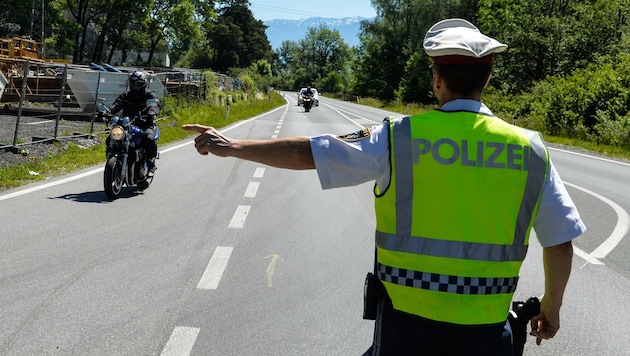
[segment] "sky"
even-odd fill
[[[369,0],[323,0],[305,1],[293,0],[289,1],[285,0],[250,0],[251,7],[250,8],[256,19],[264,21],[278,19],[285,19],[296,20],[314,17],[338,18],[358,16],[366,18],[376,17],[376,13]]]

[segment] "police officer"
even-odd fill
[[[382,289],[378,297],[373,345],[364,355],[511,355],[510,334],[506,321],[512,297],[517,285],[519,270],[527,251],[532,226],[543,248],[545,287],[540,314],[533,319],[531,333],[538,341],[553,338],[559,329],[559,313],[572,264],[572,240],[586,229],[551,161],[540,134],[511,125],[496,117],[481,101],[481,92],[490,79],[493,55],[504,51],[507,46],[483,34],[468,21],[449,18],[432,26],[424,38],[424,49],[433,64],[433,87],[440,108],[417,116],[386,119],[381,125],[342,136],[290,137],[271,140],[236,140],[224,136],[213,128],[200,125],[184,125],[184,129],[199,132],[194,144],[199,153],[241,158],[281,168],[316,169],[323,189],[355,185],[375,180],[376,256],[375,272]]]
[[[147,156],[147,168],[150,175],[152,175],[156,169],[155,161],[157,156],[158,149],[155,139],[156,132],[155,125],[155,120],[160,111],[159,106],[146,107],[147,100],[152,99],[158,99],[157,95],[152,91],[147,90],[147,75],[141,71],[135,71],[129,74],[128,82],[129,90],[119,95],[109,109],[112,114],[116,114],[122,110],[122,115],[133,119],[135,118],[134,124],[144,131],[140,145],[145,149]]]

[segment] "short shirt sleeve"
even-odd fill
[[[347,135],[339,136],[327,134],[310,138],[311,147],[316,168],[322,188],[327,189],[356,185],[370,181],[375,181],[381,186],[387,186],[390,178],[388,124],[387,120],[383,124],[367,129],[363,129]]]
[[[542,189],[538,212],[534,224],[534,229],[539,241],[543,247],[548,247],[553,246],[567,242],[575,238],[584,232],[586,228],[574,203],[568,193],[565,186],[552,163],[550,162],[549,174]]]

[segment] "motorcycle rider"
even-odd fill
[[[312,86],[308,85],[306,90],[303,95],[306,96],[312,97],[314,94],[312,90],[311,91],[311,87]]]
[[[313,100],[314,98],[314,93],[311,89],[311,87],[309,84],[306,89],[302,94],[302,95],[304,99],[309,99]],[[308,104],[303,104],[306,112],[307,110],[307,113],[314,104],[312,101]]]
[[[156,130],[155,119],[160,111],[159,106],[152,106],[148,108],[147,112],[143,113],[146,107],[147,100],[152,99],[159,99],[153,91],[147,90],[147,74],[141,71],[134,71],[129,76],[128,82],[129,90],[119,95],[109,109],[112,114],[115,114],[122,110],[122,115],[134,119],[133,124],[143,130],[143,134],[140,145],[145,149],[147,156],[147,170],[151,176],[156,169],[155,160],[157,156],[157,144],[155,140]],[[109,136],[106,143],[109,149]]]

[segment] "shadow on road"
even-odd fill
[[[50,198],[48,199],[56,199],[71,200],[76,202],[87,203],[109,203],[111,202],[106,195],[104,191],[89,191],[91,192],[76,193],[72,193]],[[134,187],[124,187],[118,199],[122,199],[134,197],[143,194],[143,191],[139,191]]]

